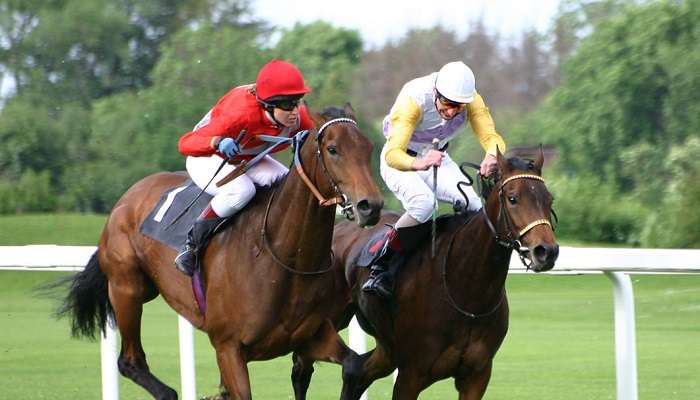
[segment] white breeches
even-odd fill
[[[405,210],[411,217],[420,222],[425,222],[431,218],[434,206],[433,183],[433,168],[423,171],[401,171],[388,166],[385,160],[386,145],[380,155],[380,173],[387,186],[401,202]],[[454,205],[458,200],[464,203],[464,197],[457,188],[457,183],[461,181],[467,181],[456,163],[450,157],[446,151],[441,165],[438,169],[437,178],[437,196],[439,201],[447,202]],[[469,199],[469,210],[475,211],[481,209],[481,201],[471,186],[462,185],[462,189],[467,195]]]
[[[241,210],[253,197],[256,191],[255,185],[266,186],[270,185],[287,174],[288,170],[284,165],[268,155],[261,159],[242,175],[223,186],[217,188],[216,183],[235,169],[235,165],[226,164],[206,189],[206,193],[214,196],[210,204],[215,213],[221,217],[228,217]],[[192,180],[198,187],[203,188],[209,181],[224,159],[216,155],[205,157],[186,157],[186,168]]]

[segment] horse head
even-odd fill
[[[496,221],[496,236],[500,243],[518,252],[524,264],[536,272],[546,271],[552,269],[558,256],[559,249],[550,220],[553,199],[541,175],[544,158],[541,148],[537,158],[534,162],[528,162],[518,158],[505,158],[498,150],[497,155],[497,182],[489,196],[487,203],[488,218]]]
[[[314,149],[316,161],[320,168],[315,168],[316,172],[312,178],[319,191],[338,198],[346,216],[354,218],[359,226],[371,226],[378,222],[383,204],[383,197],[373,177],[371,169],[372,144],[362,132],[357,125],[352,107],[348,102],[342,109],[333,107],[328,108],[322,113],[309,112],[316,131],[316,145]],[[307,152],[302,151],[302,157],[308,158],[313,157]]]

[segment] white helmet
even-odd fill
[[[436,90],[447,99],[457,103],[468,103],[473,102],[475,90],[475,78],[471,69],[461,61],[456,61],[445,64],[438,73],[435,85]]]

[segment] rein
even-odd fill
[[[319,206],[329,206],[339,204],[342,208],[343,213],[348,219],[353,220],[352,206],[348,201],[347,197],[338,186],[328,171],[320,150],[320,142],[323,138],[323,134],[326,128],[334,124],[341,123],[351,123],[356,125],[355,121],[349,118],[337,118],[328,121],[322,125],[316,134],[316,138],[317,149],[316,153],[325,175],[336,193],[341,195],[333,198],[327,199],[323,196],[307,175],[304,170],[300,154],[301,146],[305,141],[309,134],[309,130],[301,131],[290,139],[292,141],[294,152],[294,162],[295,168],[299,176],[319,202]],[[271,206],[276,190],[276,188],[270,195],[264,216],[261,231],[261,240],[264,248],[271,256],[274,261],[284,269],[297,275],[308,276],[320,275],[328,272],[333,269],[335,256],[331,250],[331,262],[327,268],[317,271],[301,271],[284,263],[275,253],[269,243],[266,231],[267,222]]]
[[[507,183],[519,179],[532,179],[544,182],[543,178],[537,175],[531,174],[518,174],[505,179],[499,186],[499,221],[503,215],[508,227],[507,238],[503,239],[498,233],[486,212],[486,208],[483,202],[481,208],[485,221],[497,243],[502,246],[508,249],[517,251],[521,261],[528,270],[532,262],[527,263],[527,255],[530,251],[520,243],[520,239],[536,226],[545,225],[552,226],[549,220],[545,219],[539,219],[530,223],[523,228],[519,230],[517,238],[512,238],[512,232],[516,231],[513,225],[511,217],[505,210],[504,203],[505,197],[503,189]],[[457,312],[466,317],[472,319],[482,318],[491,315],[499,309],[505,298],[505,286],[501,287],[501,292],[497,304],[488,311],[483,313],[476,314],[465,310],[458,305],[450,291],[447,282],[447,260],[453,247],[454,242],[459,232],[468,222],[466,220],[462,227],[456,230],[452,236],[448,245],[447,251],[442,264],[442,278],[443,288],[446,294],[448,302]]]
[[[464,316],[471,319],[483,318],[492,314],[499,309],[505,297],[505,286],[501,287],[501,292],[498,303],[487,312],[478,314],[472,313],[461,308],[456,302],[449,289],[447,282],[447,260],[451,251],[459,229],[458,229],[452,237],[449,243],[445,257],[443,258],[442,269],[442,278],[443,288],[446,294],[448,302],[455,310]],[[465,225],[469,221],[465,221]]]
[[[276,192],[276,188],[271,194],[265,212],[261,230],[261,239],[264,247],[271,256],[274,261],[284,269],[297,275],[308,276],[320,275],[328,272],[333,269],[335,256],[332,249],[330,253],[331,257],[330,264],[327,268],[317,271],[301,271],[290,266],[281,261],[272,248],[267,240],[266,227],[269,213],[274,196]],[[258,256],[262,250],[261,249],[256,256]]]

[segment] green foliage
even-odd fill
[[[648,219],[642,233],[642,242],[645,246],[658,247],[665,247],[700,248],[700,188],[700,160],[698,156],[700,152],[700,135],[694,135],[681,145],[672,147],[664,166],[674,178],[668,185],[657,212]]]
[[[314,91],[306,96],[311,106],[317,110],[332,105],[342,105],[349,100],[349,94],[353,79],[354,68],[360,61],[362,53],[362,43],[358,31],[341,28],[336,28],[325,22],[318,21],[307,25],[297,24],[290,30],[283,32],[283,36],[275,47],[273,52],[276,57],[288,60],[296,64],[304,75],[307,85]]]
[[[499,36],[488,32],[483,22],[475,25],[465,39],[440,27],[412,30],[402,39],[363,53],[359,33],[318,21],[284,30],[273,49],[262,46],[271,30],[250,16],[248,0],[167,0],[116,2],[102,0],[14,1],[0,2],[0,68],[17,86],[3,101],[0,120],[0,212],[9,213],[37,210],[86,210],[106,212],[132,183],[151,172],[183,169],[183,157],[176,151],[177,141],[233,86],[253,82],[259,67],[274,56],[298,64],[314,92],[306,96],[314,110],[352,100],[362,128],[375,144],[375,161],[384,142],[380,124],[401,86],[408,80],[435,70],[444,62],[462,58],[476,71],[478,86],[510,147],[543,143],[554,148],[556,160],[548,179],[560,185],[557,193],[562,235],[571,239],[660,246],[698,246],[697,229],[700,201],[696,192],[697,168],[690,155],[700,131],[700,49],[700,1],[565,0],[548,36],[527,31],[505,49]],[[482,153],[468,131],[450,146],[455,160],[481,161]],[[387,190],[387,207],[400,208]],[[561,79],[559,86],[540,103],[546,92]],[[540,104],[528,117],[522,114]]]
[[[516,135],[525,136],[531,131],[540,134],[544,142],[555,147],[558,160],[555,170],[560,180],[576,178],[576,182],[562,186],[560,199],[566,206],[563,216],[563,231],[583,239],[671,246],[697,246],[697,240],[672,235],[665,228],[671,220],[680,223],[679,218],[694,222],[700,216],[700,197],[678,196],[692,190],[693,185],[678,193],[675,182],[689,183],[687,176],[695,170],[685,163],[683,168],[671,168],[676,163],[669,158],[677,146],[688,146],[685,140],[700,133],[700,80],[696,71],[700,56],[697,43],[700,38],[700,1],[683,2],[651,2],[640,5],[629,4],[622,6],[615,4],[621,11],[610,18],[598,20],[592,33],[566,63],[562,82],[536,112],[519,128]],[[687,235],[688,229],[673,228],[682,235]],[[591,210],[591,202],[603,205]]]
[[[647,211],[638,200],[633,197],[623,195],[618,192],[615,185],[592,175],[584,175],[568,176],[560,175],[553,178],[548,178],[548,186],[555,199],[553,207],[560,218],[557,228],[557,237],[563,239],[584,238],[588,241],[593,241],[609,243],[622,243],[630,245],[639,245],[638,233],[643,223],[643,217]]]
[[[0,213],[6,213],[15,212],[19,213],[26,212],[52,211],[55,207],[56,197],[51,185],[50,176],[48,171],[43,171],[38,173],[31,170],[26,170],[21,176],[17,182],[5,181],[0,180]]]

